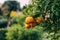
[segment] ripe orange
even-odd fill
[[[31,28],[35,26],[36,26],[36,22],[33,22],[25,25],[27,29],[28,28]]]
[[[36,22],[42,22],[42,18],[38,17],[36,18]]]
[[[31,28],[32,27],[36,26],[36,25],[35,21],[34,23],[30,23]]]
[[[29,16],[30,17],[27,17],[25,21],[26,23],[30,23],[35,21],[33,17]]]
[[[25,26],[26,28],[30,28],[32,27],[28,24],[26,24]]]
[[[36,22],[32,22],[31,24],[30,22],[31,27],[32,27],[36,26]]]

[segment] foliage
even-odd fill
[[[43,37],[43,40],[47,39],[46,40],[60,40],[60,0],[32,0],[32,3],[28,5],[22,11],[24,15],[24,16],[18,16],[18,17],[14,17],[14,18],[12,18],[13,22],[17,22],[14,24],[12,26],[8,28],[8,32],[6,33],[6,38],[7,40],[42,40]],[[43,21],[37,24],[37,23],[35,27],[32,27],[30,28],[29,29],[25,27],[25,19],[26,19],[26,17],[28,17],[28,16],[32,16],[34,19],[37,18],[36,20],[38,22],[38,21]],[[8,9],[11,11],[11,10],[17,10],[17,9],[21,9],[19,7],[17,8],[17,6],[16,6],[18,4],[18,6],[20,5],[16,1],[13,1],[13,2],[12,1],[7,1],[7,3],[6,2],[4,3],[3,7],[5,4],[6,3],[6,5],[10,5],[9,7],[12,7]],[[3,31],[1,30],[1,32],[3,35],[2,35],[3,37],[0,37],[1,38],[1,40],[5,40],[5,31],[4,31],[4,34]],[[5,19],[0,20],[0,23],[3,23],[1,26],[3,26],[3,24],[5,25],[6,22],[5,22],[6,20]],[[29,21],[32,21],[29,19]],[[38,18],[38,17],[40,17]],[[43,27],[41,28],[41,27]],[[16,3],[15,2],[16,2]],[[13,6],[14,5],[14,6]],[[0,19],[1,19],[1,18]],[[5,23],[4,22],[5,22]],[[31,23],[32,24],[32,23]],[[30,24],[29,24],[30,25]],[[43,32],[44,31],[44,32]]]
[[[27,17],[23,15],[21,16],[16,17],[13,21],[14,21],[18,22],[16,23],[19,24],[23,27],[25,23],[25,18]]]
[[[15,24],[15,25],[9,28],[8,29],[8,33],[7,31],[6,36],[7,40],[42,40],[42,34],[43,32],[41,27],[39,26],[37,26],[33,28],[27,29],[25,27],[21,27],[19,24]]]
[[[42,25],[44,29],[44,31],[48,32],[48,34],[52,33],[53,31],[54,33],[52,37],[54,37],[50,40],[58,40],[59,37],[55,35],[59,32],[56,31],[59,31],[60,33],[59,29],[60,31],[60,15],[59,17],[60,13],[60,0],[32,0],[32,3],[25,8],[24,8],[22,12],[23,12],[24,15],[29,16],[33,16],[34,18],[38,16],[41,16],[42,20],[43,18],[43,23],[42,24],[44,25]],[[57,39],[57,37],[58,37],[58,38]]]

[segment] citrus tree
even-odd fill
[[[31,16],[35,18],[37,17],[41,17],[42,19],[42,26],[44,30],[44,32],[45,32],[49,33],[47,34],[51,36],[48,37],[47,35],[47,38],[51,38],[51,40],[59,40],[60,35],[59,37],[60,27],[60,15],[59,17],[60,13],[60,0],[32,0],[32,3],[28,5],[24,8],[22,12],[23,12],[23,14],[27,16]],[[40,23],[39,22],[39,24],[40,24]]]

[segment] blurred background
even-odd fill
[[[21,8],[27,4],[31,3],[31,0],[12,0],[13,1],[18,1],[20,3],[21,7]],[[0,7],[5,1],[9,1],[7,0],[1,0],[3,1],[0,0]],[[11,1],[11,0],[10,0],[10,1]]]
[[[11,1],[7,0],[0,0],[0,40],[60,40],[60,0],[9,0]]]

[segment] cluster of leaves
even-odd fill
[[[16,25],[12,25],[12,27],[8,28],[8,32],[6,34],[6,39],[9,40],[42,40],[42,35],[43,31],[41,27],[37,26],[33,28],[27,29],[24,27],[22,27],[18,24],[14,24]]]
[[[25,22],[26,16],[22,15],[14,18],[12,18],[13,24],[20,24],[22,27],[25,26]]]

